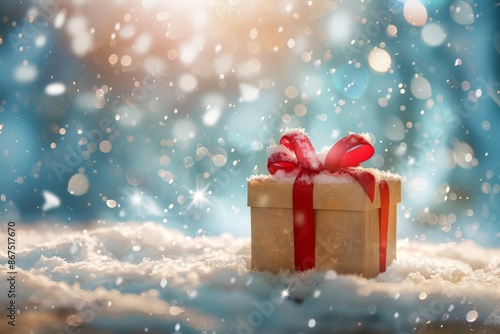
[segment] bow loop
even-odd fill
[[[280,140],[280,145],[270,148],[268,152],[269,156],[267,166],[270,173],[274,174],[279,170],[289,173],[297,169],[309,175],[318,173],[326,169],[333,173],[339,172],[344,172],[348,174],[361,185],[372,202],[374,198],[376,180],[372,174],[366,171],[355,169],[352,167],[359,167],[360,163],[369,159],[374,153],[374,148],[364,136],[352,133],[347,136],[342,138],[334,145],[330,149],[326,156],[324,165],[320,160],[308,137],[303,131],[297,130],[293,130],[285,133]]]
[[[296,131],[290,132],[284,134],[280,140],[280,144],[286,147],[291,151],[295,153],[298,161],[298,164],[301,168],[308,169],[315,171],[319,171],[323,169],[323,165],[319,160],[315,150],[307,135],[301,131]]]
[[[274,146],[269,148],[268,151],[269,156],[267,164],[268,169],[271,174],[275,174],[279,170],[283,170],[285,173],[289,173],[299,166],[296,155],[290,150],[285,146]]]
[[[372,157],[374,153],[374,148],[365,137],[358,134],[351,134],[350,135],[342,138],[330,149],[325,160],[325,165],[328,170],[339,168],[354,167],[359,166],[361,162],[365,161]]]

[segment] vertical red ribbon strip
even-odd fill
[[[295,181],[293,187],[293,212],[294,234],[294,259],[296,271],[304,271],[314,268],[315,264],[315,233],[313,203],[313,183],[306,180],[311,178],[308,172],[301,171]]]
[[[361,185],[369,198],[373,203],[375,192],[375,177],[367,171],[352,168],[360,166],[360,163],[370,158],[374,153],[374,148],[362,135],[354,134],[341,138],[329,151],[323,165],[319,160],[316,152],[306,134],[302,131],[293,130],[284,134],[280,140],[281,150],[276,150],[269,156],[267,166],[270,173],[274,174],[280,170],[288,173],[298,168],[299,173],[294,182],[293,189],[294,258],[296,271],[302,271],[315,268],[315,238],[313,200],[313,193],[314,185],[312,177],[322,171],[327,170],[333,173],[347,173]],[[380,270],[385,272],[386,258],[389,199],[389,190],[386,182],[382,181],[379,186],[381,197],[380,224]]]
[[[387,250],[388,232],[389,214],[390,194],[388,185],[385,180],[381,180],[379,184],[380,198],[381,204],[379,214],[379,272],[385,272],[387,265]]]

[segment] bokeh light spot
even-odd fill
[[[411,82],[410,88],[412,93],[416,98],[421,99],[427,99],[431,97],[432,95],[432,91],[431,86],[428,80],[423,77],[419,76],[420,77],[414,77]]]
[[[203,121],[205,125],[210,126],[214,126],[218,121],[221,115],[221,113],[220,109],[216,108],[209,108],[205,113],[203,117]]]
[[[447,35],[445,31],[440,24],[434,23],[429,23],[423,27],[421,32],[422,40],[427,44],[430,46],[438,46],[442,44],[446,38]]]
[[[328,32],[329,32],[331,39],[338,42],[347,40],[351,34],[352,28],[352,20],[349,14],[344,12],[336,12],[332,18]]]
[[[179,78],[179,86],[183,91],[187,93],[191,92],[195,90],[198,84],[196,77],[188,73],[186,73]]]
[[[130,185],[135,186],[139,185],[143,182],[144,178],[144,171],[139,167],[131,167],[129,168],[128,168],[125,175],[127,181]]]
[[[288,86],[287,88],[286,86],[285,93],[286,97],[291,99],[297,97],[298,95],[298,89],[294,86]]]
[[[38,76],[38,69],[36,66],[30,65],[18,65],[14,70],[13,76],[16,81],[22,83],[26,83],[34,81]]]
[[[70,178],[70,179],[68,183],[68,187],[67,189],[69,193],[75,196],[79,196],[83,195],[88,191],[89,187],[89,181],[86,175],[84,174],[79,173],[74,175]]]
[[[250,59],[247,63],[247,70],[252,73],[258,72],[261,68],[261,64],[259,60],[257,59]]]
[[[478,312],[476,310],[472,310],[467,313],[466,318],[467,322],[475,322],[473,321],[477,320],[478,316]]]
[[[122,66],[126,67],[131,65],[132,61],[132,57],[129,55],[125,55],[121,57],[120,62]]]
[[[112,146],[111,142],[107,140],[103,140],[99,145],[99,149],[104,153],[109,153],[111,151],[112,147]]]
[[[389,24],[386,28],[386,30],[385,31],[387,36],[391,38],[395,37],[397,35],[397,31],[398,31],[396,26],[392,24]]]
[[[427,11],[424,5],[420,1],[416,0],[410,0],[405,2],[403,12],[405,20],[410,24],[414,26],[423,26],[426,24],[428,16]]]
[[[449,8],[452,19],[457,23],[461,25],[469,25],[474,23],[474,14],[473,10],[469,4],[463,1],[454,1]]]
[[[66,90],[66,86],[62,83],[56,82],[48,84],[45,88],[45,93],[48,95],[54,96],[58,96],[64,94]]]
[[[369,64],[372,69],[377,72],[384,73],[388,71],[391,67],[391,62],[392,64],[391,58],[389,54],[386,50],[378,48],[375,48],[370,51],[368,58]]]
[[[297,116],[301,117],[305,115],[306,115],[307,111],[307,107],[305,105],[301,104],[297,104],[294,108],[294,112]]]
[[[111,54],[108,58],[109,63],[112,65],[116,65],[116,64],[118,61],[118,56],[115,54]]]

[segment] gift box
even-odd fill
[[[355,134],[342,138],[337,144],[319,153],[315,152],[306,134],[301,130],[293,129],[284,133],[279,146],[269,148],[268,168],[271,175],[252,176],[248,180],[248,205],[251,211],[251,269],[276,273],[281,270],[299,271],[315,268],[322,271],[333,270],[341,274],[356,274],[371,278],[383,271],[396,257],[396,235],[397,205],[401,200],[401,181],[399,175],[370,168],[362,168],[359,164],[373,155],[374,150],[366,136]]]

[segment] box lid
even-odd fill
[[[384,180],[388,183],[390,196],[390,205],[401,202],[401,176],[385,172],[376,171],[375,175],[377,180],[373,204],[366,194],[362,186],[347,174],[332,174],[328,172],[323,172],[314,177],[313,204],[313,209],[356,211],[363,211],[375,209],[380,207],[380,199],[379,184],[380,180]],[[257,176],[249,178],[248,183],[248,206],[252,207],[285,208],[292,208],[292,194],[294,177],[283,177],[272,175],[267,176]]]

